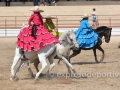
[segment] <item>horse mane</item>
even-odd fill
[[[63,32],[61,36],[60,35],[59,40],[64,40],[66,37],[69,31],[64,31],[66,32]]]
[[[101,26],[96,29],[94,30],[97,32],[98,32],[107,28],[109,27],[106,26]]]

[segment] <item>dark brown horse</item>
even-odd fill
[[[104,26],[100,26],[102,27],[98,27],[95,31],[97,34],[98,32],[99,37],[98,35],[98,40],[97,44],[93,47],[88,49],[87,47],[87,49],[79,47],[79,49],[77,50],[72,50],[73,52],[71,56],[70,54],[69,61],[70,63],[70,59],[75,56],[79,54],[80,54],[81,50],[91,50],[92,49],[94,54],[95,60],[97,63],[102,62],[104,58],[105,54],[104,55],[104,51],[101,46],[102,42],[102,38],[104,35],[105,42],[108,43],[109,43],[111,35],[112,28],[111,28]],[[96,49],[100,50],[102,53],[102,58],[99,60],[97,59],[96,50]]]

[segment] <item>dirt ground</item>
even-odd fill
[[[0,90],[120,90],[120,49],[118,49],[119,39],[120,41],[120,36],[112,36],[111,39],[112,40],[108,43],[103,42],[102,46],[105,51],[105,58],[103,62],[98,64],[96,63],[95,62],[92,50],[87,51],[83,51],[77,56],[71,59],[72,64],[73,66],[81,77],[81,78],[76,77],[74,76],[71,78],[68,77],[70,76],[65,76],[67,72],[67,69],[64,63],[61,62],[59,66],[57,63],[58,59],[55,59],[56,66],[54,67],[52,71],[51,78],[47,78],[45,74],[49,67],[49,63],[47,62],[48,63],[48,67],[43,71],[44,76],[40,76],[39,81],[35,82],[34,79],[29,77],[27,67],[25,64],[18,74],[19,80],[17,81],[10,81],[10,70],[13,60],[15,48],[15,38],[0,38]],[[30,64],[34,74],[36,74],[36,71],[32,64]],[[99,60],[101,56],[101,51],[97,51],[98,56]],[[40,63],[39,65],[39,69],[41,67]]]

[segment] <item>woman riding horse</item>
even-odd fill
[[[44,17],[43,18],[45,19],[44,26],[46,29],[56,37],[59,38],[60,37],[62,33],[60,31],[59,33],[55,26],[54,21],[53,23],[52,19],[56,19],[56,17],[53,17],[49,14],[48,14]]]
[[[89,17],[88,14],[83,14],[85,15],[81,18],[83,19],[81,20],[79,29],[75,31],[76,39],[79,45],[79,49],[77,50],[73,50],[73,52],[71,56],[70,54],[69,61],[70,63],[70,58],[71,58],[77,55],[82,51],[80,50],[88,50],[93,49],[95,60],[97,63],[100,62],[102,62],[104,58],[105,54],[104,56],[104,51],[100,45],[102,44],[102,37],[104,36],[106,44],[107,43],[109,43],[111,35],[111,30],[113,29],[105,26],[98,27],[97,29],[93,30],[89,25],[88,21]],[[98,61],[96,51],[96,49],[100,50],[102,53],[102,59],[101,57],[100,61]],[[59,60],[58,64],[60,62]]]
[[[33,51],[37,51],[43,47],[47,45],[49,45],[55,43],[60,43],[60,42],[55,36],[48,32],[48,30],[44,28],[43,23],[42,14],[41,16],[40,12],[45,12],[42,10],[40,10],[38,6],[35,6],[34,9],[30,9],[30,11],[33,11],[33,13],[30,17],[28,21],[29,26],[24,28],[22,28],[22,29],[18,35],[17,37],[18,39],[16,43],[17,47],[18,47],[24,51],[29,51],[27,52]]]
[[[90,48],[94,46],[95,46],[98,41],[98,35],[89,25],[88,18],[89,20],[89,16],[86,12],[84,15],[85,16],[83,16],[81,21],[80,22],[80,28],[79,26],[78,30],[75,31],[76,38],[78,43],[80,47],[85,48]]]

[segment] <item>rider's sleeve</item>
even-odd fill
[[[28,22],[34,21],[33,20],[34,14],[32,14],[29,19]]]
[[[43,24],[46,29],[48,29],[48,27],[46,23]]]
[[[52,26],[54,30],[55,28],[55,26],[53,22],[52,21]]]

